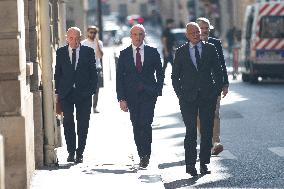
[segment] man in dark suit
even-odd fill
[[[222,96],[223,98],[227,95],[229,86],[228,76],[226,66],[225,60],[224,58],[222,45],[220,40],[212,37],[209,37],[210,31],[210,29],[214,29],[214,28],[210,23],[210,22],[207,18],[201,17],[199,18],[198,18],[196,22],[197,22],[201,30],[201,39],[206,42],[210,43],[214,45],[217,51],[219,59],[220,64],[222,69],[223,83],[222,92]],[[221,95],[219,95],[217,101],[214,120],[213,133],[212,144],[213,142],[213,147],[211,151],[212,155],[217,155],[221,152],[223,151],[223,146],[220,141],[220,115],[219,117],[220,105]]]
[[[120,52],[120,55],[118,60],[116,76],[116,84],[117,98],[120,104],[120,108],[125,112],[130,111],[130,117],[133,127],[134,138],[140,160],[140,167],[145,168],[148,166],[151,153],[152,133],[151,125],[153,121],[155,104],[158,96],[162,94],[163,81],[164,77],[164,73],[162,69],[162,65],[159,53],[158,53],[157,49],[144,44],[143,41],[145,37],[145,30],[143,26],[138,24],[133,26],[130,31],[130,36],[132,43],[130,46]]]
[[[75,27],[70,27],[67,32],[67,45],[58,49],[56,53],[55,80],[55,92],[58,100],[60,101],[64,117],[63,120],[64,133],[67,146],[68,155],[67,162],[83,163],[83,153],[85,148],[89,124],[92,101],[92,95],[95,93],[97,84],[97,73],[95,63],[95,58],[94,51],[92,48],[80,45],[80,40],[81,32],[79,28]],[[74,104],[76,108],[77,131],[78,139],[78,146],[76,149],[76,136],[74,118]],[[76,159],[74,159],[75,153],[76,151]]]
[[[201,140],[199,157],[200,159],[200,174],[209,174],[207,166],[210,162],[214,114],[217,98],[221,90],[222,82],[221,67],[218,60],[218,56],[214,45],[207,43],[203,43],[200,39],[200,29],[197,23],[191,22],[186,25],[186,35],[189,41],[189,42],[182,46],[176,51],[172,74],[172,83],[176,94],[179,99],[180,108],[184,123],[186,127],[186,134],[184,142],[186,168],[186,172],[193,176],[197,176],[197,171],[195,167],[197,156],[197,127],[196,129],[197,121],[197,115],[199,114],[201,125]]]

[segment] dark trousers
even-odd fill
[[[200,153],[199,152],[200,163],[205,164],[211,163],[210,162],[211,151],[212,143],[213,128],[214,120],[214,112],[216,107],[216,103],[217,97],[212,99],[205,98],[203,99],[198,96],[197,99],[193,101],[180,100],[180,104],[181,112],[186,129],[186,133],[184,141],[185,157],[185,161],[186,165],[190,165],[192,166],[196,164],[197,154],[197,148],[196,150],[197,144],[197,116],[199,111],[199,116],[200,120],[201,130],[200,129],[201,134]]]
[[[67,148],[68,153],[75,154],[75,150],[77,154],[82,155],[84,151],[88,132],[89,124],[91,109],[92,102],[92,98],[91,96],[83,98],[78,97],[75,90],[73,89],[68,95],[68,96],[62,99],[61,98],[61,103],[64,117],[63,120],[64,133],[66,142]],[[77,132],[78,138],[78,146],[76,150],[76,135],[74,117],[74,105],[76,108]]]
[[[98,103],[99,89],[101,88],[97,87],[96,92],[93,96],[93,109],[96,109]]]
[[[164,55],[163,70],[165,74],[165,71],[167,67],[167,66],[169,62],[172,66],[173,62],[173,54],[174,54],[172,50],[171,52],[169,52],[168,56],[166,56]]]
[[[154,114],[154,110],[157,97],[155,97],[151,96],[144,92],[138,93],[138,97],[135,102],[131,102],[128,104],[130,113],[130,118],[133,126],[133,130],[134,138],[138,153],[139,157],[143,157],[146,156],[150,157],[151,153],[152,133],[152,129],[151,125],[153,121]]]

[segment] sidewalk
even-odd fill
[[[113,61],[108,64],[104,64],[105,78],[112,78],[112,80],[105,79],[105,87],[100,89],[98,109],[101,112],[97,114],[91,114],[90,126],[89,131],[86,148],[84,154],[84,162],[81,164],[75,164],[66,162],[68,154],[66,150],[64,135],[62,134],[62,140],[63,146],[58,148],[57,152],[59,163],[59,167],[55,168],[46,168],[42,170],[36,170],[31,185],[31,189],[75,189],[79,188],[86,189],[111,189],[115,188],[148,189],[157,189],[164,188],[159,172],[158,165],[154,155],[151,158],[150,163],[147,169],[139,170],[139,158],[137,154],[132,132],[132,127],[129,118],[129,113],[124,113],[119,109],[119,105],[116,99],[115,85],[113,75]],[[63,133],[63,127],[61,131]]]

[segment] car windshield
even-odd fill
[[[260,37],[263,38],[284,38],[284,16],[265,16],[261,18],[260,23]]]

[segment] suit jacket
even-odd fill
[[[118,101],[123,100],[134,102],[137,98],[137,89],[139,84],[142,84],[145,91],[151,96],[156,97],[162,95],[162,91],[164,76],[160,56],[156,48],[151,47],[147,45],[144,45],[144,60],[141,74],[137,71],[134,60],[133,53],[132,45],[131,45],[120,52],[120,56],[119,56],[117,65],[116,84],[117,97]]]
[[[222,78],[221,67],[218,60],[218,56],[215,48],[213,44],[207,43],[202,43],[202,52],[200,62],[200,70],[197,70],[192,61],[190,56],[189,49],[189,43],[187,43],[182,46],[176,51],[175,58],[172,71],[172,83],[175,92],[179,98],[184,100],[191,101],[196,100],[199,90],[200,98],[213,98],[218,96],[222,88]]]
[[[67,96],[67,95],[71,90],[75,84],[75,90],[77,98],[82,98],[90,96],[94,94],[96,90],[97,82],[97,72],[95,64],[95,58],[94,51],[92,48],[84,46],[80,46],[79,57],[76,69],[74,72],[69,56],[68,45],[58,49],[56,52],[56,57],[55,76],[54,74],[55,82],[55,93],[62,99]]]
[[[222,45],[220,40],[215,38],[209,37],[208,39],[208,43],[212,43],[216,48],[219,58],[219,62],[220,62],[222,68],[223,82],[223,86],[229,85],[227,70],[225,61],[223,52]]]

